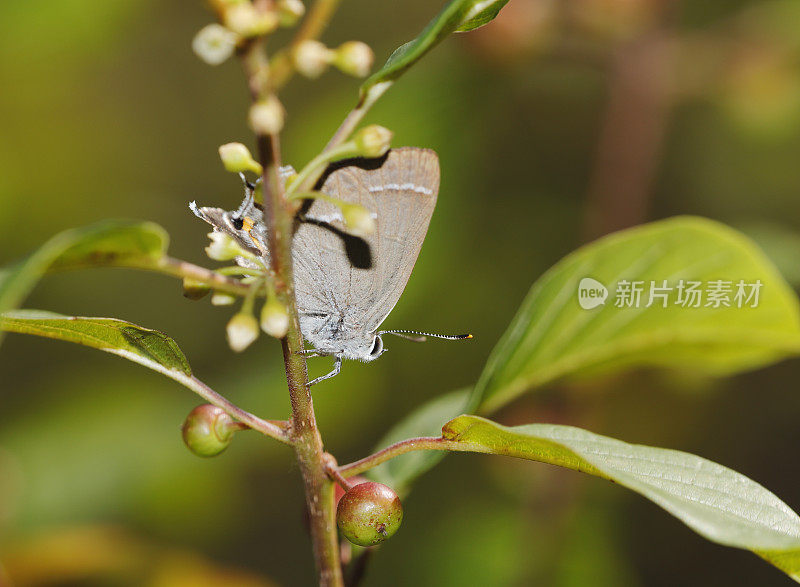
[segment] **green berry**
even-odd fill
[[[220,408],[209,404],[205,404],[196,407],[189,413],[182,427],[182,436],[187,447],[195,454],[202,457],[210,457],[218,455],[226,449],[230,443],[236,428],[235,421],[224,411]]]
[[[403,516],[403,509],[400,499],[394,491],[385,485],[375,482],[366,482],[354,486],[344,494],[337,506],[337,524],[341,532],[351,543],[365,547],[377,545],[396,533],[400,526]]]

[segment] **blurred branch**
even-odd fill
[[[671,98],[672,53],[673,40],[665,31],[653,30],[618,48],[612,60],[609,84],[609,96],[603,118],[594,166],[590,180],[586,205],[584,236],[586,240],[641,223],[646,219]]]

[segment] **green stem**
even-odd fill
[[[356,145],[352,143],[345,143],[329,150],[322,152],[311,160],[292,180],[290,185],[287,190],[287,196],[291,198],[298,193],[307,193],[313,187],[313,183],[309,188],[304,188],[302,192],[298,191],[298,187],[307,185],[313,181],[314,185],[319,178],[323,174],[329,163],[350,157],[356,156],[358,153]]]
[[[346,117],[323,150],[304,170],[312,165],[316,159],[323,159],[338,151],[349,138],[371,108],[377,101],[391,86],[393,82],[382,82],[369,88],[361,98],[356,106]],[[311,190],[325,171],[325,166],[312,168],[307,175],[294,181],[292,187],[294,191],[301,192]]]
[[[239,296],[247,295],[251,289],[250,285],[242,283],[240,280],[231,278],[212,270],[181,260],[165,256],[156,261],[130,261],[124,260],[112,262],[104,266],[150,271],[180,278],[187,278],[208,286],[218,292]],[[92,267],[100,267],[104,264],[93,264]]]

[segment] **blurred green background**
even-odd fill
[[[729,223],[757,237],[791,282],[800,284],[800,4],[795,1],[512,0],[496,22],[478,31],[448,40],[394,86],[368,118],[396,131],[394,144],[433,147],[442,159],[442,186],[436,213],[409,286],[386,326],[476,334],[470,343],[390,341],[391,353],[372,365],[346,363],[340,376],[313,391],[325,446],[343,462],[364,456],[388,427],[427,399],[472,384],[531,284],[545,269],[582,242],[618,228],[677,214],[700,214]],[[223,456],[208,461],[193,457],[180,442],[179,424],[198,400],[187,390],[138,366],[78,346],[12,335],[0,351],[0,559],[20,585],[205,585],[312,584],[314,576],[298,471],[289,450],[253,435],[241,434]],[[202,3],[131,0],[3,0],[0,11],[0,265],[23,256],[57,231],[111,217],[151,219],[171,233],[171,254],[203,265],[206,227],[187,208],[188,201],[234,209],[242,197],[238,178],[222,171],[215,148],[226,141],[250,139],[245,119],[248,96],[236,61],[211,69],[191,54],[190,39],[212,17]],[[370,562],[366,585],[779,585],[788,579],[750,554],[707,543],[650,503],[605,482],[531,463],[456,454],[424,477],[407,500],[404,527]],[[729,466],[764,484],[796,510],[800,505],[800,475],[793,452],[800,440],[800,363],[792,361],[729,380],[710,382],[675,374],[636,373],[594,386],[553,386],[505,408],[497,419],[506,423],[545,421],[574,424],[628,441],[687,450]],[[169,333],[180,344],[201,379],[248,410],[273,419],[289,414],[278,344],[264,337],[242,356],[228,351],[223,330],[231,310],[183,299],[179,283],[160,276],[108,269],[48,276],[24,306],[70,314],[118,317]],[[299,167],[321,148],[355,100],[357,82],[331,71],[316,83],[296,78],[283,96],[288,112],[283,158]],[[324,40],[331,45],[359,38],[373,46],[379,62],[423,27],[442,2],[345,0]],[[328,359],[313,359],[312,375],[328,372]]]

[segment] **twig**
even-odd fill
[[[449,441],[440,437],[419,437],[405,440],[394,444],[375,453],[352,463],[338,467],[338,473],[345,477],[356,475],[373,468],[391,459],[413,451],[426,450],[445,450],[463,452],[475,452],[474,448],[467,444],[453,441]]]

